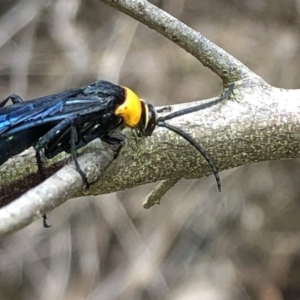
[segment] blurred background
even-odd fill
[[[52,299],[105,299],[227,300],[231,299],[292,300],[300,299],[300,171],[299,160],[290,160],[259,163],[220,173],[224,192],[218,194],[213,177],[179,182],[163,199],[161,205],[148,210],[142,208],[143,199],[155,185],[142,186],[118,193],[69,201],[49,214],[50,230],[45,230],[40,220],[18,232],[0,240],[0,299]],[[131,87],[141,96],[157,105],[192,101],[218,95],[221,88],[221,80],[190,55],[155,32],[96,0],[1,0],[0,8],[0,99],[13,92],[28,99],[91,83],[100,78]],[[300,0],[207,0],[161,0],[154,3],[181,20],[239,59],[269,83],[282,88],[300,88],[300,63]]]

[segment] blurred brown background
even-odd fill
[[[143,186],[115,194],[71,200],[48,215],[53,228],[44,230],[40,221],[0,241],[0,299],[90,299],[150,299],[195,300],[259,299],[263,300],[300,299],[300,168],[298,160],[260,163],[221,173],[223,192],[218,194],[213,177],[192,181],[181,181],[165,196],[161,205],[148,210],[142,208],[143,199],[155,185]],[[100,78],[127,85],[156,105],[197,100],[217,95],[220,91],[221,81],[191,56],[155,32],[95,0],[1,0],[0,5],[0,98],[14,92],[27,99],[90,83]],[[299,88],[300,76],[299,60],[300,48],[300,2],[296,0],[212,0],[208,1],[194,0],[152,1],[192,27],[239,59],[272,85],[285,88]]]

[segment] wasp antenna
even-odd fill
[[[192,137],[182,130],[169,124],[159,120],[157,124],[157,126],[162,127],[164,127],[174,132],[179,135],[187,141],[198,150],[208,163],[213,172],[214,175],[216,180],[219,192],[221,192],[221,183],[217,168],[216,167],[213,161],[213,160],[207,153]]]
[[[159,121],[164,121],[168,120],[187,114],[201,110],[211,107],[221,102],[229,97],[229,96],[233,91],[234,87],[234,83],[233,83],[228,87],[230,88],[217,99],[207,103],[203,103],[196,106],[183,109],[179,111],[176,111],[170,114],[165,116],[159,117]]]

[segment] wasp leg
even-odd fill
[[[78,138],[77,137],[77,130],[73,120],[77,119],[75,114],[74,116],[64,120],[58,124],[49,131],[43,136],[39,139],[39,140],[34,146],[36,152],[38,152],[45,148],[53,138],[54,138],[59,134],[69,127],[71,131],[70,132],[70,152],[74,161],[76,169],[76,170],[81,176],[87,189],[89,186],[86,175],[80,167],[77,159],[76,144]]]
[[[23,99],[19,96],[15,94],[12,94],[3,99],[0,103],[0,107],[4,107],[7,103],[10,99],[12,103],[12,104],[21,103],[23,102]]]
[[[46,147],[52,139],[62,132],[68,127],[70,127],[75,117],[73,118],[68,118],[62,121],[55,126],[39,139],[37,143],[34,146],[34,147],[36,151],[40,151]]]
[[[119,145],[124,143],[124,139],[125,139],[124,135],[113,136],[105,135],[103,136],[101,136],[101,140],[110,145],[111,145],[115,146],[113,145],[119,146]]]
[[[41,159],[40,152],[38,151],[36,151],[36,158],[38,169],[38,170],[40,177],[41,182],[43,182],[45,179],[45,175],[43,171],[42,161]],[[49,228],[52,226],[50,225],[49,225],[47,221],[47,217],[45,213],[42,217],[43,217],[43,224],[44,228]]]
[[[101,136],[101,140],[108,144],[114,146],[118,146],[116,147],[118,148],[114,149],[114,158],[115,160],[118,156],[120,152],[120,151],[124,145],[124,139],[125,139],[124,135],[120,134],[116,136],[111,136],[107,135]]]
[[[84,182],[86,188],[90,187],[89,186],[86,175],[80,167],[77,159],[76,150],[77,133],[75,125],[72,123],[74,122],[72,118],[68,118],[70,119],[66,119],[58,124],[44,135],[39,140],[34,146],[36,153],[36,159],[41,180],[41,181],[45,181],[45,175],[43,171],[42,160],[41,161],[40,151],[46,147],[49,142],[61,132],[67,128],[67,127],[71,127],[70,146],[70,151],[74,161],[76,167],[76,171],[80,174]],[[47,216],[43,214],[43,224],[45,228],[49,228],[52,226],[47,223]]]
[[[136,149],[138,149],[138,145],[139,139],[143,137],[142,133],[139,131],[135,129],[134,129],[130,131],[130,133],[134,142],[134,147],[135,145]]]
[[[78,138],[77,137],[77,131],[76,127],[72,121],[71,127],[70,146],[71,146],[70,151],[74,162],[76,167],[76,171],[80,174],[85,185],[85,188],[88,189],[89,187],[89,183],[87,179],[86,175],[80,166],[77,158],[76,143]]]
[[[43,227],[46,228],[51,228],[52,226],[53,225],[49,225],[47,221],[47,215],[45,214],[41,217],[43,217]]]
[[[45,180],[45,175],[43,169],[42,160],[40,154],[40,152],[38,151],[36,151],[36,158],[38,169],[38,170],[40,177],[41,182]]]
[[[61,132],[67,127],[69,127],[72,121],[69,119],[65,119],[65,120],[61,122],[54,127],[38,140],[34,147],[36,154],[36,159],[38,167],[38,171],[40,176],[41,181],[45,181],[45,175],[43,171],[42,161],[41,158],[40,153],[47,145],[57,134],[57,133]]]

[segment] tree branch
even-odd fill
[[[83,183],[80,176],[74,169],[67,166],[46,181],[26,193],[18,199],[0,210],[0,234],[11,232],[28,224],[38,217],[59,205],[72,196],[98,195],[112,192],[152,182],[169,179],[188,178],[186,179],[198,178],[212,174],[206,162],[188,143],[178,136],[164,129],[157,129],[152,137],[138,140],[127,134],[126,144],[118,157],[103,174],[107,166],[113,159],[113,151],[98,141],[91,143],[84,150],[84,154],[80,159],[81,168],[86,172],[90,182],[94,182],[88,190],[82,190]],[[299,91],[293,90],[289,91],[271,87],[258,78],[255,83],[253,80],[246,80],[236,85],[233,96],[222,104],[218,106],[172,120],[172,124],[181,128],[189,133],[204,147],[214,160],[220,171],[247,164],[266,160],[285,159],[299,157],[300,151],[299,142],[300,108],[298,104],[300,100]],[[1,184],[0,198],[2,202],[16,190],[20,193],[19,174],[23,179],[23,188],[28,190],[32,185],[36,185],[35,180],[28,180],[33,177],[38,181],[38,176],[31,173],[33,163],[31,151],[27,152],[12,159],[0,167],[0,178],[5,178],[4,182],[9,183],[9,188],[5,185]],[[66,155],[60,155],[55,162],[51,161],[45,168],[50,173],[54,164],[63,164],[66,159]],[[189,106],[189,104],[174,105],[171,110],[180,109]],[[23,168],[19,171],[18,166],[21,158]],[[5,195],[4,186],[11,194]],[[8,174],[9,169],[14,171]]]
[[[238,60],[200,34],[201,33],[194,30],[174,17],[145,0],[98,0],[121,11],[152,29],[153,29],[191,54],[203,64],[204,66],[209,68],[221,78],[224,83],[234,82],[249,77],[255,77],[257,76]]]

